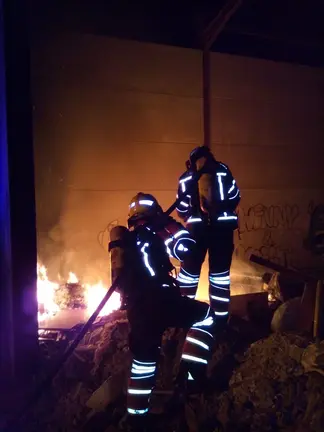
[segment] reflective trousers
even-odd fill
[[[212,328],[214,324],[214,316],[208,304],[183,297],[179,294],[174,295],[166,294],[143,299],[140,303],[131,307],[128,311],[128,317],[130,325],[129,345],[133,358],[128,385],[127,398],[127,410],[130,415],[142,415],[148,412],[150,397],[155,383],[157,364],[163,332],[169,327],[189,329],[187,335],[182,354],[182,369],[186,367],[188,380],[198,380],[205,377],[206,370],[211,353],[213,342]]]
[[[188,224],[187,228],[196,241],[196,247],[192,253],[185,259],[181,266],[177,279],[179,283],[182,295],[194,299],[196,294],[202,265],[205,259],[207,251],[209,256],[209,292],[210,304],[215,313],[218,321],[222,320],[227,321],[229,312],[230,294],[230,270],[234,248],[234,240],[233,229],[226,227],[225,223],[220,223],[215,226],[211,225],[206,225],[199,221],[197,224]]]

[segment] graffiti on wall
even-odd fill
[[[252,254],[257,255],[279,264],[287,266],[288,265],[292,265],[292,261],[291,256],[293,252],[292,248],[277,241],[274,235],[270,230],[266,230],[262,237],[257,239],[252,239],[255,241],[250,241],[250,244],[244,241],[244,237],[241,237],[236,247],[235,252],[235,257],[242,259],[246,259]]]
[[[293,229],[294,225],[300,214],[299,206],[297,204],[291,205],[273,205],[267,206],[263,204],[257,204],[250,207],[244,212],[244,208],[239,208],[239,214],[241,223],[240,228],[241,233],[269,229]]]
[[[316,206],[311,202],[304,207],[297,204],[267,205],[261,203],[255,204],[247,208],[240,207],[238,212],[240,220],[240,226],[238,239],[235,252],[235,257],[246,259],[253,253],[263,257],[279,264],[287,266],[300,266],[306,259],[311,257],[310,253],[305,246],[305,240],[307,236],[310,220]]]

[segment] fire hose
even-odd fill
[[[110,287],[98,306],[86,323],[84,325],[73,341],[67,348],[53,369],[43,381],[36,389],[18,415],[15,415],[13,419],[9,420],[2,431],[3,432],[10,431],[14,424],[19,421],[38,400],[45,390],[49,387],[60,371],[66,362],[70,357],[91,327],[97,318],[99,314],[114,292],[120,283],[120,277],[117,277]],[[164,216],[168,216],[175,210],[177,206],[182,200],[193,188],[203,173],[203,170],[199,170],[193,174],[193,180],[187,191],[179,195],[175,202],[163,213]]]

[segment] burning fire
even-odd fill
[[[47,272],[46,267],[37,263],[37,289],[38,311],[38,322],[42,321],[58,312],[59,308],[57,304],[54,301],[55,290],[59,288],[59,284],[49,281],[47,276]]]
[[[73,272],[69,272],[69,277],[67,281],[67,283],[79,283],[79,279],[77,277]]]
[[[49,280],[47,274],[47,270],[44,265],[37,264],[37,287],[38,309],[38,321],[41,322],[54,315],[60,310],[59,305],[55,303],[55,292],[60,289],[60,285]],[[87,313],[90,317],[95,310],[107,292],[107,288],[100,280],[97,284],[92,285],[88,284],[82,285],[84,291],[85,301],[87,309]],[[113,311],[119,309],[121,305],[120,295],[118,293],[114,292],[99,314],[99,316],[105,316],[109,314]],[[78,278],[74,273],[70,272],[67,282],[69,284],[81,284]]]
[[[86,296],[87,310],[90,316],[94,312],[101,301],[107,292],[107,288],[103,285],[101,281],[94,285],[85,285],[86,291]],[[99,316],[105,316],[111,313],[111,312],[120,308],[121,304],[120,294],[115,292],[114,292],[99,314]]]

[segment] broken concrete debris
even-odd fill
[[[324,432],[324,406],[323,345],[314,348],[309,337],[292,334],[277,333],[257,339],[254,333],[254,342],[248,335],[248,325],[242,326],[234,320],[234,325],[219,335],[209,372],[212,388],[204,397],[199,410],[199,422],[206,425],[219,420],[223,431],[275,431]],[[80,431],[93,411],[98,412],[123,393],[131,358],[128,348],[127,338],[129,329],[125,311],[116,311],[109,316],[102,326],[86,336],[85,341],[67,363],[51,388],[29,414],[21,425],[24,432]],[[170,329],[164,335],[162,359],[157,384],[159,388],[170,389],[177,367],[169,367],[177,356],[177,345],[182,336],[181,332]],[[119,390],[114,394],[95,393],[106,380],[112,380]],[[102,431],[113,429],[106,417],[102,422]],[[124,410],[122,399],[119,406],[120,413]],[[194,423],[188,413],[188,422]]]

